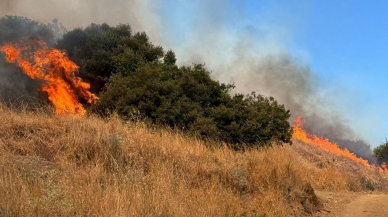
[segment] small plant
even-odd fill
[[[365,178],[360,182],[362,183],[362,187],[367,190],[373,191],[376,190],[375,184],[371,181],[372,180],[366,179]]]

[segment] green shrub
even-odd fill
[[[230,95],[231,86],[219,83],[211,79],[209,72],[201,65],[196,65],[192,67],[170,68],[161,64],[145,64],[129,75],[115,74],[110,80],[106,89],[100,96],[100,101],[94,106],[93,110],[105,115],[116,113],[127,119],[141,119],[147,122],[164,125],[182,130],[205,139],[220,140],[232,144],[239,144],[233,147],[237,149],[242,148],[241,144],[248,145],[263,145],[273,141],[290,142],[291,136],[291,128],[288,122],[290,114],[283,106],[278,104],[273,98],[266,98],[260,95],[253,94],[247,95]]]
[[[69,32],[57,43],[57,48],[66,50],[70,58],[80,66],[80,76],[92,83],[92,90],[99,93],[104,87],[106,83],[112,74],[117,73],[127,74],[135,70],[139,64],[146,62],[155,62],[162,58],[164,54],[162,48],[152,45],[145,33],[137,33],[133,35],[129,25],[120,25],[113,27],[106,24],[92,24],[84,29],[76,29]]]

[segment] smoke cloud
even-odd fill
[[[9,15],[15,15],[28,17],[37,21],[44,23],[48,23],[54,19],[58,19],[66,28],[70,29],[87,26],[91,23],[107,23],[112,25],[129,23],[134,31],[145,31],[153,41],[160,42],[159,33],[162,30],[158,16],[150,10],[150,0],[116,0],[112,1],[102,0],[41,0],[0,0],[0,16]]]
[[[322,95],[317,88],[319,82],[310,69],[291,57],[284,54],[279,54],[274,56],[270,55],[259,58],[242,57],[238,56],[222,71],[229,74],[222,73],[224,77],[228,77],[235,82],[237,88],[237,92],[246,92],[255,91],[267,96],[272,96],[285,105],[290,110],[294,117],[299,116],[303,117],[304,127],[310,132],[316,135],[326,137],[360,156],[373,162],[374,158],[369,145],[363,140],[357,136],[346,120],[343,119],[341,113],[335,109],[335,105],[332,104],[329,99],[333,97],[332,95]]]

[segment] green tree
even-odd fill
[[[103,90],[106,83],[112,74],[117,73],[127,74],[133,72],[139,64],[150,62],[158,62],[164,55],[162,47],[154,46],[149,40],[145,33],[137,33],[133,35],[129,25],[120,25],[113,27],[106,24],[92,24],[84,29],[76,29],[65,34],[62,40],[58,41],[57,47],[67,51],[70,58],[76,62],[81,67],[80,76],[92,83],[92,90],[97,93]]]
[[[373,152],[374,152],[374,154],[377,159],[379,164],[386,163],[388,163],[388,141],[383,144],[375,148]]]
[[[169,50],[166,54],[164,58],[164,64],[169,65],[174,65],[176,64],[176,60],[175,53],[173,51]]]

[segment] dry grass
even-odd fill
[[[368,168],[347,158],[326,152],[311,145],[298,142],[294,142],[293,149],[296,153],[295,156],[299,157],[299,161],[305,167],[309,174],[309,179],[315,189],[319,190],[340,191],[388,191],[388,173],[380,173],[377,168]]]
[[[298,155],[299,152],[288,146],[242,152],[235,152],[227,148],[209,148],[202,141],[186,137],[179,133],[166,130],[148,128],[140,124],[124,123],[117,118],[105,120],[94,117],[84,117],[54,116],[41,111],[35,112],[16,111],[0,107],[0,196],[0,216],[165,216],[303,216],[315,211],[319,204],[312,187],[345,190],[349,188],[349,182],[339,178],[338,170],[330,167],[320,168]]]

